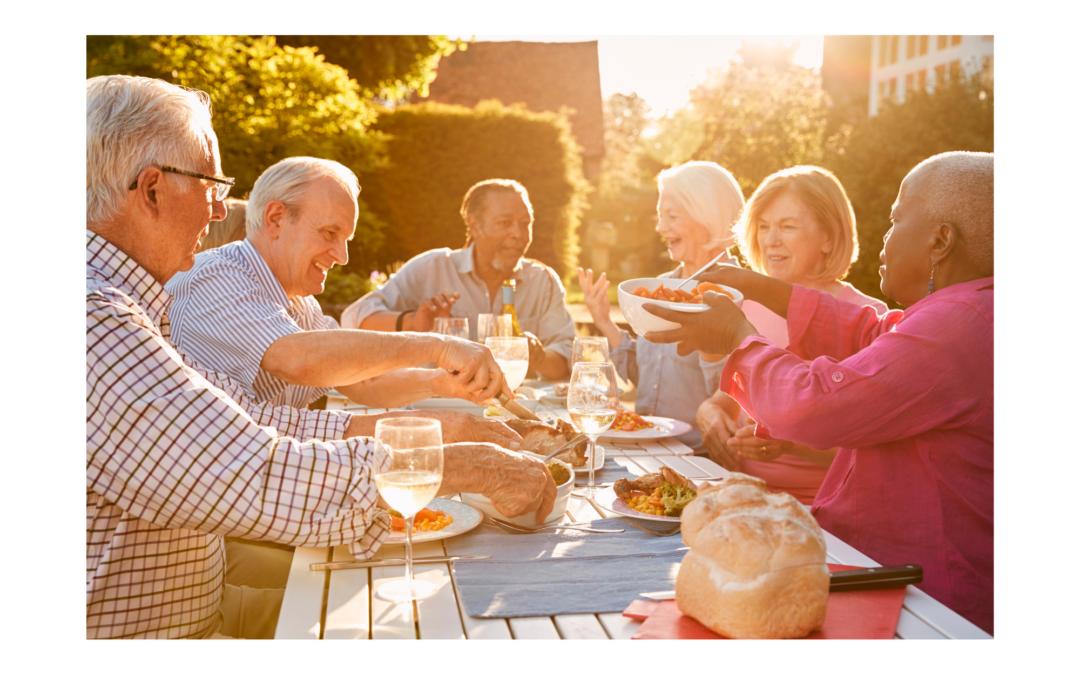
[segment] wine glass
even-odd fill
[[[376,422],[374,438],[388,448],[391,456],[389,467],[374,476],[379,493],[388,505],[402,514],[405,523],[406,545],[406,579],[389,582],[381,586],[378,592],[380,597],[395,603],[411,601],[428,597],[436,593],[437,587],[429,581],[415,580],[413,576],[411,538],[414,516],[434,498],[442,481],[443,459],[441,425],[438,420],[402,417],[387,419],[381,419]]]
[[[585,362],[607,362],[609,359],[609,349],[607,337],[576,336],[574,339],[572,363]]]
[[[583,491],[590,496],[597,492],[594,479],[597,438],[612,425],[617,412],[619,391],[613,364],[605,362],[582,362],[574,363],[567,399],[567,408],[572,421],[579,431],[589,438],[589,474],[588,485]]]
[[[468,340],[469,338],[469,326],[468,317],[437,317],[435,321],[435,328],[437,333],[457,337]]]
[[[490,348],[495,359],[499,365],[510,389],[514,390],[521,385],[527,374],[529,363],[529,353],[528,340],[523,337],[488,337],[485,344]]]
[[[480,313],[477,319],[477,342],[485,345],[487,337],[495,337],[499,335],[496,321],[497,315],[489,313]]]

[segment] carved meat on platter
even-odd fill
[[[504,421],[509,426],[522,437],[521,449],[527,451],[545,456],[578,435],[574,427],[561,419],[557,421],[555,427],[541,422],[517,419]],[[576,467],[584,466],[586,461],[587,439],[583,437],[580,442],[561,452],[554,457]]]

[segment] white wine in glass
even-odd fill
[[[609,429],[617,413],[619,392],[614,368],[611,363],[603,362],[583,362],[574,363],[567,399],[567,407],[571,420],[580,432],[589,438],[589,473],[588,486],[583,490],[589,495],[596,494],[595,477],[596,440],[601,434]]]
[[[529,361],[529,350],[527,338],[522,337],[488,337],[485,343],[489,348],[503,373],[510,390],[514,390],[522,384],[528,371]]]
[[[402,514],[405,522],[406,546],[406,579],[384,583],[377,591],[379,596],[392,602],[405,602],[429,597],[437,591],[436,586],[430,582],[413,579],[411,539],[414,516],[436,496],[442,480],[443,468],[441,425],[438,420],[405,417],[377,420],[374,438],[388,448],[391,458],[389,467],[374,476],[381,497],[388,505]]]

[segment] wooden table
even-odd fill
[[[434,596],[411,604],[391,604],[377,597],[374,592],[387,580],[404,577],[404,566],[312,573],[310,563],[353,560],[346,546],[296,549],[276,632],[276,638],[293,639],[629,639],[641,623],[615,613],[496,619],[481,619],[468,616],[461,604],[448,563],[424,564],[422,558],[448,555],[442,541],[420,543],[413,546],[415,576],[433,583],[440,589]],[[712,475],[728,475],[726,470],[706,458],[693,456],[690,448],[672,438],[651,441],[603,443],[607,456],[635,471],[653,472],[666,465],[690,478]],[[907,639],[988,638],[992,637],[919,589],[908,586],[895,637]],[[867,567],[879,564],[827,532],[827,562]],[[584,499],[572,496],[563,522],[591,520],[608,516],[596,512]],[[404,545],[384,546],[374,557],[404,558]],[[550,410],[542,410],[542,417],[555,413]]]

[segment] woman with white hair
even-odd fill
[[[825,292],[840,301],[873,308],[878,315],[887,312],[886,303],[862,293],[843,280],[859,254],[855,215],[841,183],[830,171],[814,166],[797,166],[771,174],[759,186],[747,204],[738,229],[739,245],[752,270],[782,281]],[[770,490],[788,492],[807,505],[812,504],[838,449],[817,450],[801,444],[756,438],[754,423],[730,396],[718,391],[698,407],[697,422],[704,437],[703,444],[711,459],[728,468],[765,479]],[[748,298],[742,308],[749,321],[776,345],[788,346],[788,321]]]
[[[714,392],[723,361],[711,363],[694,356],[679,356],[674,345],[658,345],[632,338],[612,322],[608,297],[609,281],[604,273],[594,280],[592,271],[579,268],[578,274],[586,305],[597,327],[608,340],[611,358],[620,377],[635,384],[637,390],[635,409],[639,415],[656,415],[682,420],[693,429],[677,438],[694,449],[701,447],[702,439],[695,422],[695,412],[700,404]],[[660,278],[684,279],[694,274],[718,255],[724,254],[719,263],[738,266],[738,262],[726,251],[735,241],[734,228],[744,204],[742,192],[731,173],[714,162],[695,161],[665,170],[658,175],[659,192],[657,232],[667,241],[670,258],[680,265]]]

